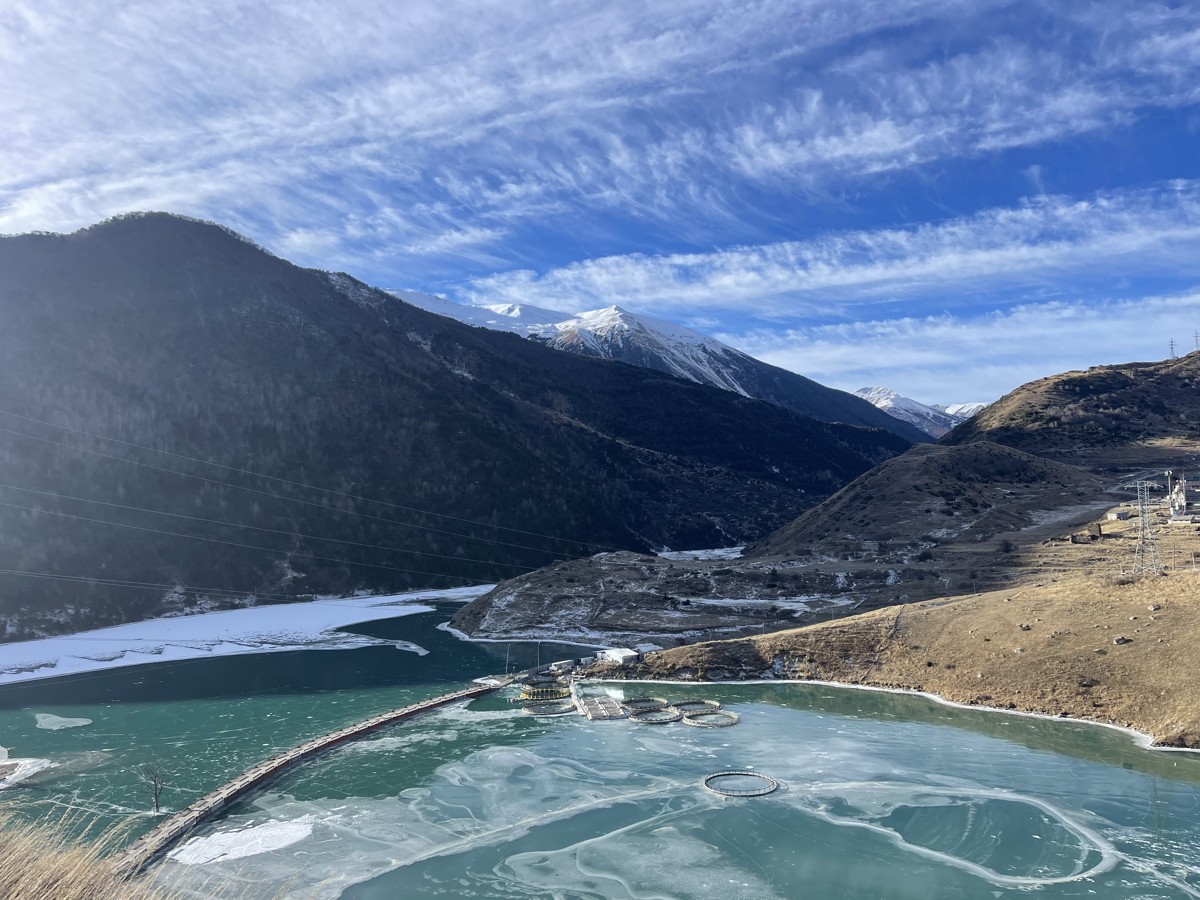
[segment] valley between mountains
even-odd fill
[[[8,468],[0,493],[6,588],[0,598],[0,639],[15,640],[217,608],[496,582],[496,587],[460,609],[451,625],[471,638],[579,641],[654,651],[620,677],[819,678],[922,689],[969,702],[1131,723],[1170,743],[1193,746],[1200,730],[1183,700],[1197,688],[1182,674],[1163,687],[1194,624],[1194,526],[1159,524],[1163,471],[1189,472],[1200,458],[1200,355],[1066,373],[1023,386],[983,409],[922,410],[891,392],[864,391],[872,403],[764,364],[695,332],[614,307],[572,316],[534,308],[463,308],[423,295],[382,292],[345,275],[298,268],[215,224],[163,214],[134,214],[70,234],[0,238],[3,380],[0,443]],[[1132,578],[1132,526],[1103,518],[1132,499],[1129,482],[1152,479],[1155,505],[1141,511],[1170,544],[1170,574]],[[1122,613],[1137,636],[1109,647],[1101,638],[1120,626]],[[926,429],[950,429],[934,444]]]

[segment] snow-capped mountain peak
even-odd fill
[[[492,304],[476,306],[468,306],[453,302],[441,297],[415,292],[391,289],[392,296],[432,313],[453,318],[468,324],[493,330],[508,331],[527,337],[541,334],[545,329],[552,328],[555,323],[569,317],[569,313],[523,304]]]
[[[944,407],[936,407],[942,409],[947,413],[965,419],[972,417],[990,404],[984,402],[971,402],[967,403],[950,404]]]
[[[891,389],[883,387],[865,387],[853,392],[858,396],[866,400],[894,417],[907,422],[919,428],[934,438],[939,438],[965,418],[933,407],[903,396]]]
[[[616,305],[587,311],[569,313],[516,303],[469,306],[417,292],[392,290],[391,295],[427,311],[480,327],[512,332],[563,351],[624,362],[764,400],[821,420],[888,429],[911,441],[923,439],[921,431],[884,414],[847,393],[829,388],[794,373],[766,364],[709,336],[672,322],[636,313]]]

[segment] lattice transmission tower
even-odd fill
[[[1156,541],[1151,526],[1151,505],[1149,496],[1150,488],[1159,486],[1149,481],[1142,480],[1134,483],[1138,496],[1139,524],[1138,539],[1135,551],[1135,559],[1131,574],[1138,575],[1150,573],[1157,574],[1161,571]]]

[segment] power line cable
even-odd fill
[[[0,568],[0,575],[9,575],[42,579],[57,580],[75,583],[171,591],[178,590],[209,594],[222,594],[230,596],[253,596],[258,598],[273,599],[283,602],[294,602],[296,597],[259,591],[201,587],[176,584],[164,584],[117,579],[111,579],[86,576],[56,574],[4,568]]]
[[[107,441],[192,462],[213,466],[225,470],[282,483],[290,486],[328,493],[354,500],[379,504],[391,508],[433,516],[473,525],[587,547],[594,547],[605,550],[617,549],[597,544],[487,523],[402,505],[326,488],[319,487],[216,462],[134,443],[0,409],[0,414],[86,436],[95,439]]]
[[[282,495],[216,480],[106,453],[89,448],[73,446],[62,442],[0,427],[0,432],[18,436],[70,450],[88,453],[109,459],[169,474],[200,481],[206,484],[231,489],[316,508],[326,512],[348,515],[438,534],[552,555],[556,555],[556,551],[520,545],[514,543],[443,530],[352,510],[343,510],[312,501]],[[590,545],[606,549],[602,545]]]
[[[353,565],[455,580],[469,584],[479,583],[461,576],[429,572],[366,562],[356,562],[291,551],[281,550],[238,542],[173,532],[128,524],[96,519],[79,515],[14,504],[0,501],[0,506],[49,515],[170,536],[262,551],[286,557],[299,557],[334,563],[341,565]]]
[[[14,490],[54,498],[95,504],[113,508],[165,516],[192,521],[236,528],[243,528],[305,539],[325,541],[369,549],[426,556],[454,561],[471,562],[519,569],[524,572],[529,571],[528,567],[515,564],[434,553],[428,551],[416,550],[369,544],[330,537],[325,537],[246,524],[212,519],[133,506],[39,490],[0,483],[0,488]]]

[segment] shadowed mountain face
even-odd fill
[[[1096,466],[1152,464],[1160,457],[1176,459],[1184,452],[1200,452],[1200,351],[1179,358],[1157,362],[1094,367],[1082,372],[1069,372],[1030,382],[993,403],[942,439],[942,444],[965,444],[981,440],[993,441],[1034,453]]]
[[[480,307],[459,305],[437,297],[398,290],[394,295],[420,308],[482,327],[519,334],[562,351],[641,366],[703,384],[707,384],[772,403],[818,420],[887,429],[914,443],[932,440],[921,423],[895,416],[854,395],[828,387],[793,372],[764,363],[713,338],[674,323],[630,312],[617,306],[572,315],[525,305],[499,304]]]
[[[906,449],[907,441],[884,431],[821,423],[759,401],[635,368],[558,353],[514,336],[483,331],[421,311],[342,275],[300,269],[211,224],[153,213],[119,219],[69,235],[27,235],[0,239],[0,460],[0,568],[89,579],[82,583],[0,574],[0,634],[8,616],[10,638],[29,625],[60,630],[159,613],[165,589],[108,585],[101,580],[184,586],[171,603],[252,591],[284,597],[305,593],[435,586],[499,579],[551,561],[603,549],[727,544],[766,534],[873,465]]]

